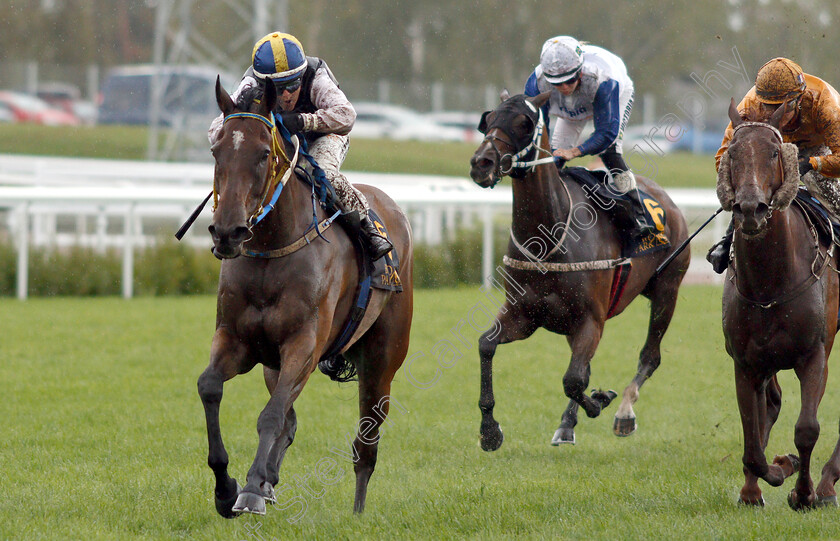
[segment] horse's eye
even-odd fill
[[[779,152],[778,150],[774,150],[773,154],[771,159],[775,160],[779,156]]]
[[[269,158],[270,154],[270,150],[266,149],[263,154],[260,158],[260,161],[263,162],[267,160]]]

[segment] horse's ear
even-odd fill
[[[532,98],[528,98],[531,103],[537,108],[541,107],[547,102],[551,95],[551,91],[547,91],[543,93],[536,96]]]
[[[779,106],[776,111],[775,110],[768,121],[769,124],[778,129],[782,129],[783,128],[793,121],[797,113],[797,109],[796,104],[792,101],[786,101],[783,105]]]
[[[487,128],[487,118],[491,111],[486,111],[481,115],[479,123],[477,129],[481,134],[486,134]]]
[[[734,98],[731,98],[730,106],[728,112],[730,120],[732,124],[733,128],[739,125],[744,121],[738,111]]]
[[[277,94],[276,89],[273,83],[270,79],[266,78],[264,81],[264,90],[261,105],[265,107],[265,116],[270,117],[277,103]]]
[[[222,86],[220,82],[220,78],[218,74],[215,87],[216,99],[218,105],[224,116],[227,116],[235,110],[235,105],[232,99],[225,89]]]
[[[503,102],[507,100],[511,97],[509,92],[506,88],[501,91],[500,96],[500,101]]]

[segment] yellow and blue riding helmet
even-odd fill
[[[253,70],[256,77],[263,80],[268,79],[273,81],[276,86],[291,82],[301,78],[307,66],[307,62],[303,48],[299,40],[290,34],[274,32],[256,42],[252,54],[252,60]]]

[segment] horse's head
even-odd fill
[[[796,114],[795,108],[779,107],[766,123],[741,118],[732,99],[729,110],[729,116],[734,130],[729,147],[721,158],[718,174],[717,193],[723,209],[731,212],[745,235],[755,235],[763,231],[771,210],[785,210],[795,196],[799,181],[797,158],[799,153],[795,145],[783,142],[779,129],[787,124]]]
[[[224,116],[223,125],[211,150],[215,160],[214,183],[215,210],[209,230],[214,243],[213,252],[218,259],[236,258],[241,252],[242,244],[250,238],[253,219],[260,210],[271,183],[275,167],[272,149],[274,135],[272,114],[277,98],[274,86],[267,84],[261,99],[246,98],[236,105],[217,79],[216,86],[216,100]]]
[[[506,90],[501,94],[502,102],[495,110],[486,112],[482,115],[478,130],[486,135],[470,161],[471,167],[470,175],[474,182],[485,188],[494,186],[513,169],[514,159],[521,151],[531,148],[540,117],[539,108],[549,99],[550,91],[531,98],[521,95],[510,97]]]

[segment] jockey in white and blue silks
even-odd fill
[[[629,195],[633,203],[635,220],[639,235],[652,228],[645,217],[635,178],[621,155],[624,131],[632,109],[634,92],[633,83],[622,60],[614,54],[600,47],[584,44],[569,36],[556,36],[543,43],[539,64],[527,80],[524,94],[531,97],[551,90],[550,98],[542,108],[546,119],[554,119],[551,141],[551,149],[559,170],[568,160],[585,155],[598,155],[612,174],[614,190]],[[581,143],[581,135],[588,121],[594,122],[594,132]]]

